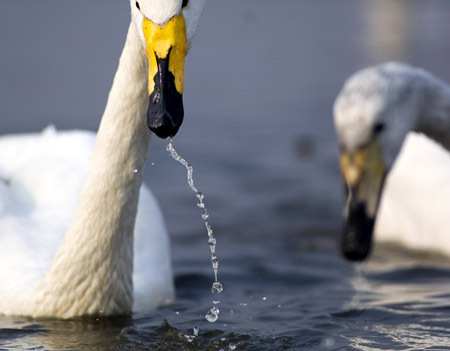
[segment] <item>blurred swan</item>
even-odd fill
[[[342,248],[344,255],[350,260],[363,260],[369,254],[373,230],[376,240],[393,242],[414,250],[433,250],[450,256],[450,228],[447,222],[450,211],[450,97],[450,86],[423,70],[400,63],[388,63],[361,70],[348,79],[336,100],[334,108],[334,118],[340,149],[340,168],[347,187],[346,220]]]
[[[162,138],[175,135],[183,119],[182,97],[184,76],[184,58],[195,33],[205,0],[130,0],[132,20],[104,114],[96,138],[93,133],[82,131],[58,132],[51,126],[39,134],[11,135],[0,137],[0,314],[67,318],[83,315],[103,315],[126,314],[132,311],[148,311],[173,300],[174,292],[168,236],[160,210],[150,191],[142,183],[143,171],[148,152],[151,134],[148,127]]]

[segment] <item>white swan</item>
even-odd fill
[[[2,136],[0,143],[0,314],[68,318],[81,315],[103,315],[126,314],[133,310],[146,311],[173,300],[174,292],[170,259],[169,240],[160,211],[151,193],[142,183],[143,169],[147,156],[151,134],[149,127],[162,137],[174,135],[180,126],[183,116],[181,95],[183,90],[184,58],[195,33],[205,0],[130,0],[132,19],[118,68],[96,138],[92,133],[78,131],[56,132],[54,128],[48,128],[41,134]]]
[[[346,223],[342,249],[346,257],[353,260],[362,260],[369,254],[372,232],[375,231],[375,240],[395,242],[411,249],[438,251],[450,256],[450,227],[447,223],[450,212],[450,98],[450,86],[423,70],[399,63],[388,63],[362,70],[349,78],[336,100],[334,108],[334,119],[341,152],[340,161],[341,172],[348,187],[348,198],[346,212]]]

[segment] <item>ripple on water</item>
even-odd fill
[[[288,335],[275,335],[271,336],[256,334],[251,335],[244,333],[230,332],[226,332],[216,329],[198,333],[197,337],[186,337],[188,334],[173,327],[166,321],[159,327],[155,327],[143,329],[131,328],[127,328],[123,330],[120,336],[121,345],[113,349],[118,350],[131,350],[133,349],[159,351],[236,351],[240,350],[257,351],[271,350],[271,351],[294,350],[310,349],[315,346],[322,351],[337,345],[335,338],[326,333],[310,330],[298,330],[298,336]]]

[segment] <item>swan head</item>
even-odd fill
[[[183,121],[184,113],[182,97],[184,86],[184,70],[185,58],[196,31],[205,2],[205,0],[130,0],[133,21],[136,26],[149,62],[149,74],[148,87],[149,99],[147,121],[149,128],[157,135],[162,138],[173,137],[178,131]]]
[[[346,186],[347,200],[345,214],[345,223],[341,250],[348,260],[361,261],[367,257],[370,251],[376,216],[385,178],[393,164],[409,131],[416,130],[428,82],[424,71],[399,63],[389,63],[359,71],[349,78],[344,85],[334,104],[334,119],[340,150],[340,170]]]

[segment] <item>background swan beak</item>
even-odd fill
[[[185,57],[187,53],[186,31],[184,18],[182,14],[174,17],[164,25],[160,26],[147,19],[143,20],[143,30],[146,43],[146,51],[149,61],[149,100],[147,116],[147,122],[150,129],[157,135],[162,138],[173,137],[178,131],[183,121],[184,115],[182,96],[184,84],[184,69]]]
[[[347,210],[347,215],[345,220],[341,245],[341,252],[345,258],[351,261],[362,261],[366,259],[370,253],[375,220],[375,216],[369,216],[365,202],[359,201],[357,199],[357,189],[353,188],[348,191],[353,194],[349,199]]]
[[[381,196],[382,189],[386,173],[386,168],[383,164],[379,150],[378,144],[375,139],[366,147],[351,154],[343,152],[340,158],[340,165],[342,174],[347,186],[347,203],[344,227],[341,245],[341,251],[345,258],[352,261],[361,261],[367,258],[371,250],[371,246],[377,211]]]

